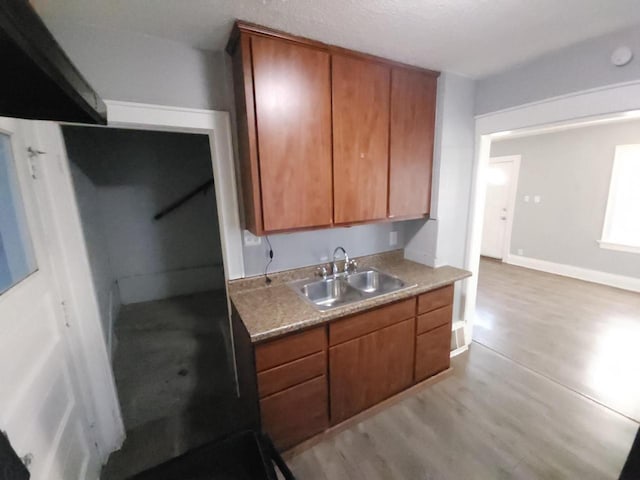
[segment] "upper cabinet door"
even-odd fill
[[[331,112],[330,58],[327,52],[294,43],[258,36],[252,36],[252,54],[261,192],[264,230],[268,232],[332,225]]]
[[[389,212],[389,217],[415,217],[429,214],[430,205],[433,153],[437,80],[435,76],[412,70],[411,69],[392,69],[391,95]]]
[[[383,219],[387,217],[387,203],[389,156],[389,120],[390,68],[381,64],[341,55],[333,55],[332,60],[333,117],[333,170],[334,192],[334,220],[336,224],[352,223]]]

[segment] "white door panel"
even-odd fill
[[[37,266],[35,271],[0,295],[0,429],[7,433],[19,456],[29,456],[29,468],[32,480],[44,480],[98,478],[100,466],[99,457],[92,437],[88,418],[78,394],[78,381],[69,350],[62,299],[52,272],[49,242],[42,222],[37,194],[27,156],[21,128],[24,122],[0,118],[0,130],[10,135],[17,181],[24,206],[24,214],[33,245]]]
[[[489,166],[487,180],[487,190],[481,251],[481,255],[499,259],[504,259],[506,238],[508,234],[507,228],[509,220],[512,215],[509,203],[511,194],[514,187],[514,161],[492,161]]]

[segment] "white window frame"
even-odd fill
[[[615,195],[618,185],[619,171],[619,163],[615,161],[618,156],[618,149],[622,147],[626,147],[630,145],[637,145],[640,149],[640,144],[629,144],[625,145],[617,145],[615,151],[610,182],[607,202],[601,238],[598,242],[600,248],[611,250],[635,253],[640,253],[640,245],[630,245],[617,242],[610,238],[610,232],[612,225],[613,212],[615,208]]]

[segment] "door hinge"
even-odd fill
[[[41,155],[47,153],[36,149],[30,146],[27,148],[29,168],[32,179],[37,179],[37,172],[36,159]]]
[[[70,319],[67,307],[65,301],[61,301],[61,305],[64,317],[64,322],[66,327],[69,328],[70,328]]]

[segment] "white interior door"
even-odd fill
[[[82,479],[97,479],[101,467],[96,445],[78,390],[78,380],[70,354],[64,307],[51,265],[51,253],[48,247],[51,241],[39,215],[39,205],[24,137],[23,121],[0,118],[0,430],[6,432],[16,452],[26,459],[33,480]]]
[[[508,159],[493,158],[490,162],[487,177],[487,189],[481,251],[481,255],[502,260],[507,253],[508,235],[510,235],[510,223],[512,219],[512,213],[511,198],[515,192],[516,174],[516,162],[513,158]]]

